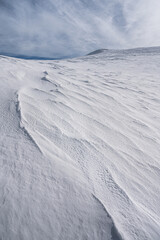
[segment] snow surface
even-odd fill
[[[46,61],[24,60],[0,56],[0,170],[0,239],[7,240],[58,240],[123,240],[160,240],[160,112],[160,48],[150,48],[121,51],[101,50],[99,54],[87,56],[81,58],[57,61]]]

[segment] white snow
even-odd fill
[[[102,50],[99,54],[87,56],[81,58],[56,61],[24,60],[0,56],[0,206],[0,239],[7,240],[45,240],[112,240],[160,240],[160,112],[160,48],[150,48],[121,51]]]

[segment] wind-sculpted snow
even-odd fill
[[[160,85],[159,81],[160,67],[160,57],[159,48],[119,51],[101,50],[99,54],[91,55],[82,58],[59,61],[37,61],[21,60],[5,57],[0,58],[1,69],[0,122],[1,129],[0,146],[1,161],[0,184],[0,204],[1,208],[0,223],[0,238],[16,240],[23,239],[57,239],[116,240],[160,240],[160,209],[159,205],[160,187],[160,164],[159,160],[160,152]]]

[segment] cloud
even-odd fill
[[[86,0],[20,0],[0,0],[0,52],[4,52],[14,54],[20,54],[34,56],[54,57],[73,56],[82,55],[99,48],[126,48],[142,46],[149,46],[160,45],[160,13],[159,15],[160,4],[159,0]]]

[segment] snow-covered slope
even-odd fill
[[[51,239],[56,240],[111,240],[160,240],[160,234],[160,133],[160,48],[150,48],[121,51],[101,50],[99,54],[91,55],[81,58],[58,61],[38,61],[17,59],[1,56],[0,62],[0,170],[0,239],[7,240]]]

